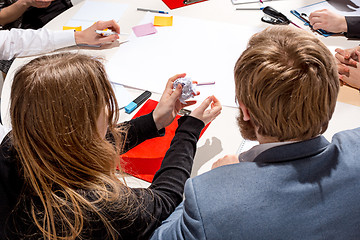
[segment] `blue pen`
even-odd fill
[[[151,96],[151,92],[150,91],[146,91],[144,92],[134,100],[125,107],[125,112],[129,114],[132,112],[144,102]]]
[[[168,14],[168,12],[156,10],[147,9],[141,8],[137,8],[138,11],[144,11],[151,12],[155,13]]]

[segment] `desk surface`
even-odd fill
[[[259,20],[263,15],[262,11],[236,11],[230,0],[211,0],[197,4],[169,11],[166,5],[161,0],[150,0],[146,1],[136,0],[106,0],[112,2],[126,3],[130,6],[119,21],[122,32],[131,32],[131,28],[139,23],[146,14],[136,10],[137,7],[161,10],[166,10],[175,16],[183,16],[243,25],[244,24],[261,28],[269,26]],[[198,143],[198,149],[195,157],[193,171],[192,175],[194,176],[209,170],[213,162],[227,154],[235,154],[242,139],[237,126],[235,118],[238,113],[237,109],[229,107],[224,107],[222,113],[210,126]],[[334,114],[333,118],[330,123],[328,131],[324,135],[329,139],[337,131],[358,127],[357,121],[351,119],[360,119],[360,109],[352,105],[360,106],[360,96],[357,90],[342,86],[338,101],[351,104],[351,105],[339,103]],[[1,113],[4,126],[10,127],[9,110],[9,103],[10,91],[14,72],[18,67],[35,57],[28,57],[26,58],[17,58],[12,65],[4,83],[1,98]],[[302,22],[292,15],[288,11],[319,1],[303,0],[280,0],[271,2],[271,6],[284,13],[297,24],[303,26]],[[114,53],[119,46],[115,43],[96,49],[74,47],[63,49],[57,51],[72,51],[89,54],[102,57],[109,59]],[[360,41],[349,40],[342,36],[334,36],[326,38],[319,35],[319,37],[332,52],[336,47],[349,48],[359,45]],[[83,2],[81,2],[60,15],[48,24],[47,23],[46,28],[54,30],[60,30],[82,6]],[[130,185],[143,186],[147,186],[147,183],[129,177]],[[129,120],[133,115],[125,114],[122,110],[121,115],[121,121]],[[129,89],[130,93],[136,96],[140,90],[133,89]],[[151,99],[158,100],[159,94],[154,94]],[[246,7],[259,7],[259,4],[250,4]]]

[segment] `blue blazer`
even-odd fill
[[[331,144],[322,136],[305,141],[282,145],[268,149],[257,156],[254,162],[245,162],[221,167],[187,181],[185,188],[185,200],[175,211],[155,232],[151,239],[238,239],[307,239],[321,239],[325,240],[334,239],[360,239],[360,128],[342,132],[334,135]]]

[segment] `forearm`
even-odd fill
[[[140,231],[143,239],[148,239],[156,228],[160,225],[161,221],[167,218],[174,210],[178,204],[182,201],[182,197],[186,180],[190,177],[191,170],[196,149],[196,144],[199,138],[201,130],[204,126],[204,122],[189,116],[188,117],[184,117],[179,120],[179,126],[172,141],[169,149],[164,158],[160,170],[155,174],[152,185],[147,189],[132,189],[139,199],[141,199],[141,205],[147,210],[142,210],[135,222],[137,235]]]
[[[11,29],[10,31],[6,30],[0,31],[0,59],[5,60],[10,59],[14,57],[34,55],[52,51],[56,49],[65,47],[70,46],[75,44],[74,35],[74,31],[52,31],[44,29],[34,30],[26,29],[28,30],[18,29]]]
[[[179,126],[168,150],[164,158],[161,166],[159,170],[155,175],[150,188],[157,192],[161,192],[160,196],[169,203],[169,207],[175,208],[182,200],[183,191],[186,180],[190,177],[193,163],[193,159],[195,155],[197,142],[200,136],[201,131],[205,124],[200,120],[189,116],[180,118],[179,122]],[[162,214],[161,218],[168,217]]]
[[[4,26],[5,25],[9,23],[13,22],[23,15],[26,10],[28,9],[29,5],[25,2],[21,0],[19,0],[9,6],[2,9],[1,8],[0,15],[0,25]]]

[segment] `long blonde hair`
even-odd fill
[[[116,206],[123,210],[127,209],[126,201],[121,201],[122,197],[127,197],[130,193],[127,187],[120,183],[115,176],[115,166],[127,131],[115,128],[118,118],[118,106],[111,86],[109,82],[102,63],[98,60],[86,55],[64,53],[40,57],[23,66],[15,75],[12,87],[10,108],[12,127],[12,140],[19,157],[25,184],[25,193],[20,197],[32,202],[26,210],[44,239],[74,239],[81,236],[86,218],[86,213],[95,214],[103,223],[112,239],[118,238],[116,231],[111,225],[105,214],[101,211],[106,202],[117,202]],[[101,111],[105,106],[107,110],[109,130],[116,136],[117,143],[115,147],[99,135],[96,123]],[[86,197],[84,191],[91,191],[94,200]]]

